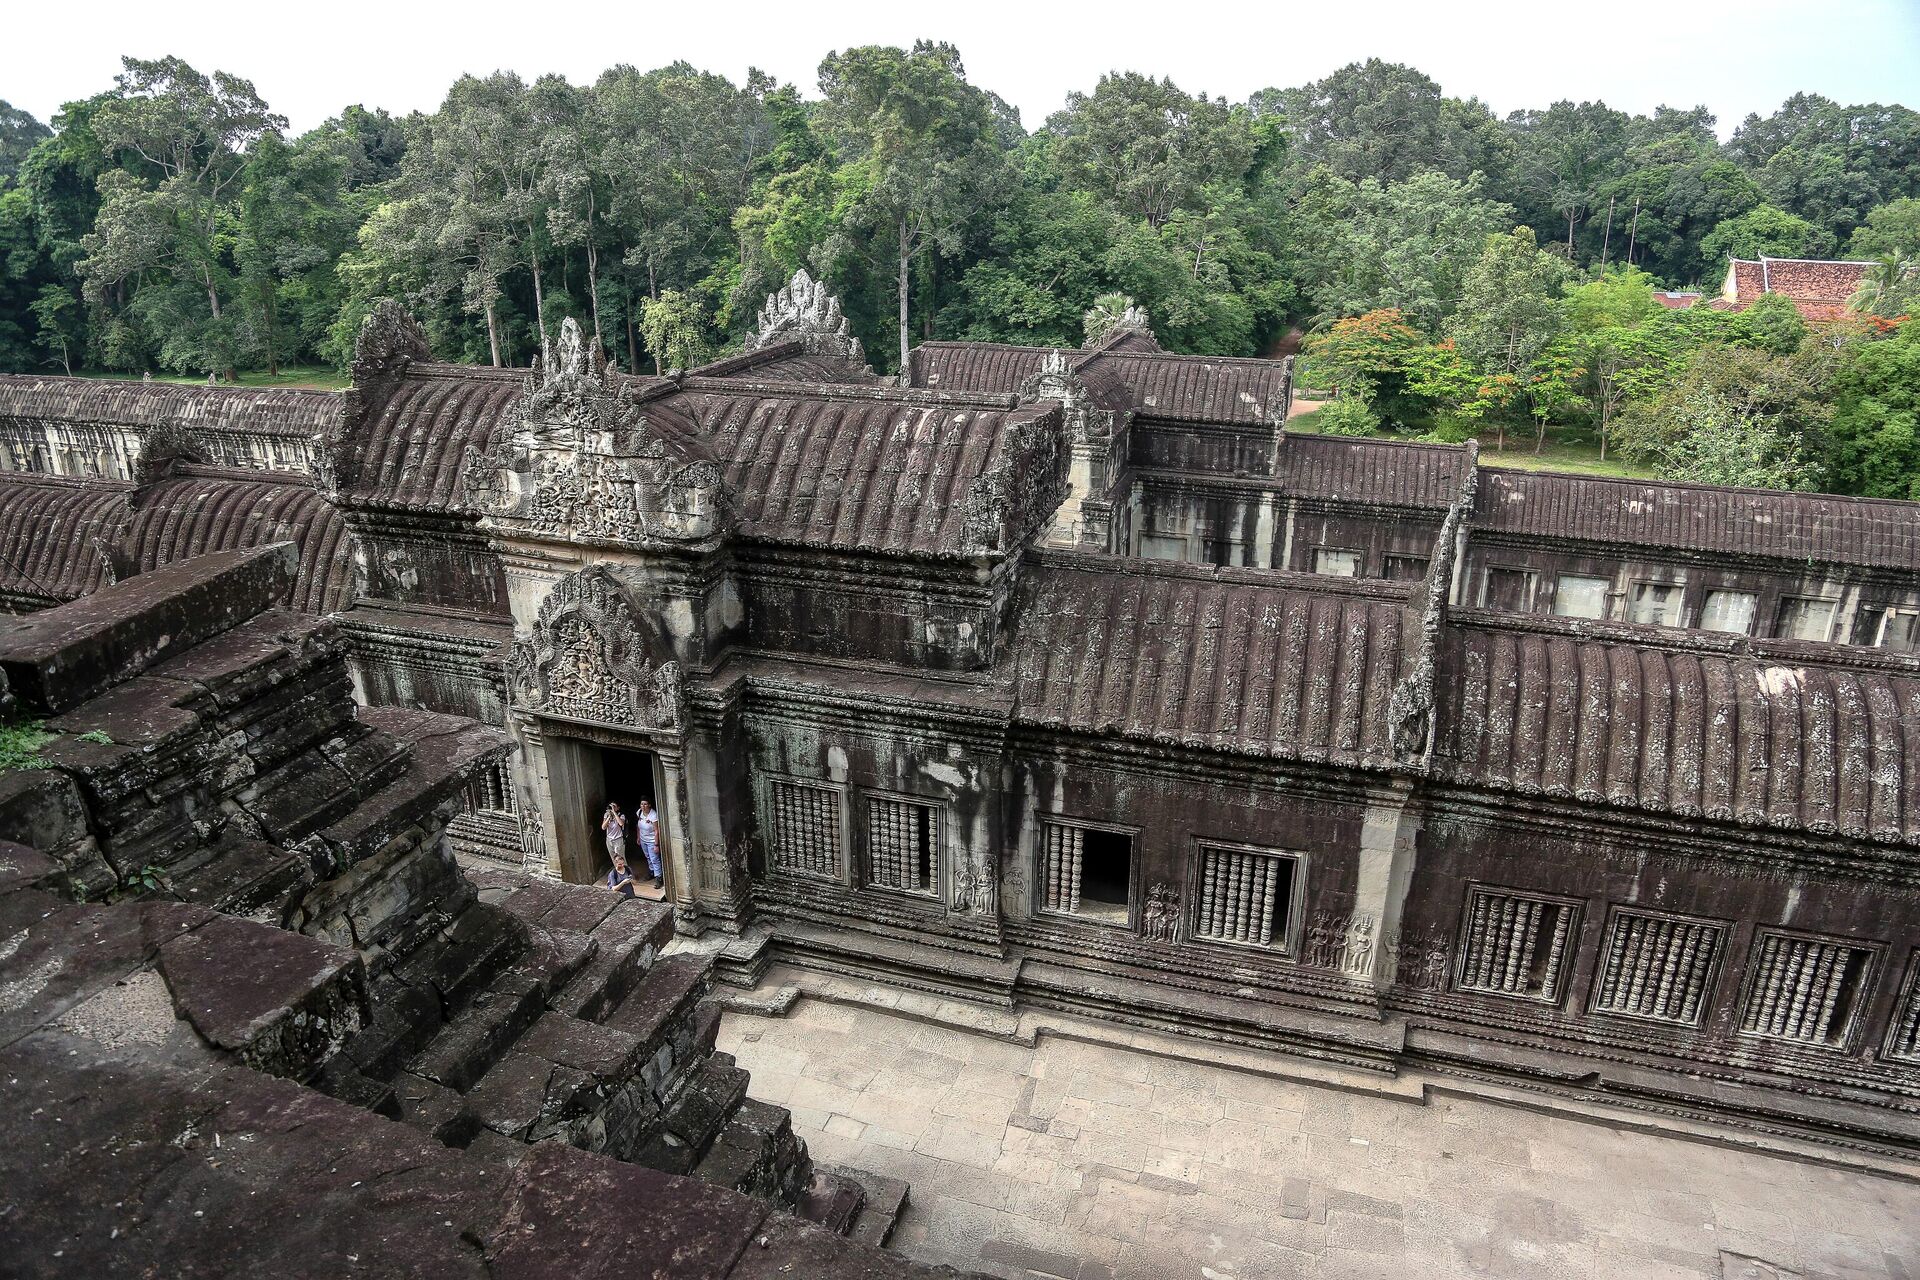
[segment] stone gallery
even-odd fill
[[[569,320],[532,371],[444,365],[393,303],[366,320],[346,394],[0,377],[0,605],[0,659],[15,707],[55,733],[35,767],[0,774],[2,1014],[9,1086],[68,1113],[59,1162],[34,1174],[47,1123],[10,1107],[7,1181],[40,1176],[50,1199],[111,1178],[131,1196],[166,1194],[179,1149],[111,1167],[107,1134],[184,1124],[204,1146],[224,1123],[275,1134],[202,1179],[217,1205],[254,1169],[296,1169],[314,1144],[345,1144],[366,1172],[311,1188],[290,1174],[270,1194],[345,1208],[395,1169],[433,1191],[387,1200],[360,1231],[299,1248],[390,1249],[417,1217],[448,1265],[550,1275],[564,1251],[550,1232],[636,1178],[702,1206],[704,1275],[923,1275],[843,1235],[882,1241],[906,1188],[813,1162],[713,1041],[712,983],[751,985],[775,961],[1006,1009],[1035,1008],[1387,1076],[1414,1068],[1874,1156],[1910,1156],[1920,1139],[1920,508],[1906,503],[1493,469],[1465,448],[1290,434],[1288,363],[1167,354],[1137,312],[1077,351],[927,342],[897,380],[876,377],[827,288],[802,274],[768,300],[744,352],[701,368],[642,378],[603,368]],[[102,1273],[200,1248],[192,1225],[158,1215],[125,1237],[0,1215],[0,1248],[79,1249]],[[604,811],[657,809],[663,904],[608,894]],[[674,931],[714,945],[658,958]]]

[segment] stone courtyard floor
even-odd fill
[[[891,1012],[804,998],[780,1017],[728,1012],[719,1045],[752,1072],[752,1095],[785,1106],[818,1159],[908,1180],[913,1192],[891,1246],[906,1256],[1010,1278],[1262,1280],[1288,1277],[1437,1279],[1460,1276],[1692,1278],[1867,1277],[1920,1280],[1920,1183],[1651,1134],[1455,1095],[1380,1096],[1039,1032],[1032,1047]]]

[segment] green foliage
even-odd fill
[[[1723,263],[1732,258],[1755,260],[1763,256],[1806,258],[1822,257],[1831,252],[1833,244],[1832,236],[1805,219],[1769,205],[1762,205],[1718,224],[1701,241],[1701,252],[1707,263]]]
[[[39,721],[24,721],[0,726],[0,773],[45,768],[48,763],[38,754],[40,748],[57,736],[46,731]]]
[[[1350,390],[1344,392],[1324,407],[1313,413],[1314,428],[1324,434],[1344,436],[1366,436],[1375,434],[1383,424],[1365,392]]]
[[[713,348],[707,340],[705,314],[698,300],[692,295],[676,290],[666,290],[656,299],[642,300],[640,330],[647,348],[654,356],[657,370],[684,370],[706,362],[713,356]]]
[[[1920,499],[1920,323],[1908,322],[1890,338],[1857,342],[1841,353],[1841,363],[1833,378],[1833,404],[1827,456],[1827,486],[1835,491],[1874,497]]]
[[[102,730],[92,730],[78,735],[78,740],[92,744],[101,745],[113,745],[113,739]]]
[[[1661,474],[1675,478],[1772,488],[1800,489],[1813,487],[1831,413],[1827,401],[1833,362],[1817,344],[1803,346],[1783,356],[1762,347],[1712,343],[1693,350],[1671,382],[1630,405],[1619,421],[1619,439],[1623,452],[1632,459],[1654,465]]]
[[[1876,260],[1892,255],[1903,255],[1909,258],[1920,258],[1920,198],[1909,196],[1894,200],[1869,212],[1864,225],[1855,229],[1847,245],[1847,255],[1854,260]]]
[[[1777,355],[1786,355],[1798,349],[1808,334],[1808,326],[1793,303],[1781,295],[1767,292],[1739,312],[1733,313],[1728,325],[1732,341],[1765,350]]]

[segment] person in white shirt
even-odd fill
[[[638,803],[638,810],[634,822],[637,838],[653,879],[654,887],[659,888],[662,883],[662,870],[658,850],[658,816],[647,799],[641,799]]]

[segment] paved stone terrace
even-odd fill
[[[893,1246],[909,1256],[1015,1278],[1264,1280],[1484,1276],[1774,1279],[1786,1276],[1920,1280],[1920,1183],[1602,1126],[1477,1099],[1441,1096],[1424,1105],[1042,1034],[1032,1048],[875,1009],[802,999],[783,1018],[729,1012],[718,1045],[751,1071],[755,1096],[786,1107],[817,1158],[910,1180],[914,1191]]]

